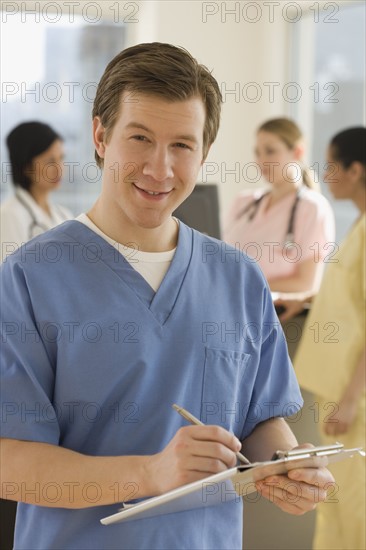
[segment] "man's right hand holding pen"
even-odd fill
[[[179,429],[165,448],[159,453],[148,457],[146,466],[147,474],[146,478],[150,480],[152,486],[149,492],[153,495],[159,495],[178,487],[237,466],[237,453],[241,448],[241,444],[235,435],[220,426],[212,425],[195,426],[185,426]]]

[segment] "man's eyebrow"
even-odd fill
[[[154,134],[154,132],[144,125],[140,123],[136,122],[131,122],[125,126],[128,129],[134,129],[134,128],[143,130],[151,134]],[[174,139],[181,140],[189,141],[197,144],[197,140],[195,136],[190,134],[181,134],[176,136],[175,135]]]
[[[130,122],[130,123],[126,125],[126,127],[127,129],[132,128],[141,129],[146,131],[150,133],[152,133],[151,130],[142,124],[137,122]]]

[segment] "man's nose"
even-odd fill
[[[174,174],[171,155],[168,149],[164,147],[157,147],[152,151],[151,151],[148,157],[145,161],[143,168],[143,175],[149,176],[158,181],[163,181],[167,179],[172,178]]]

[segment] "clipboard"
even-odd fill
[[[338,443],[330,446],[322,446],[285,452],[277,450],[276,457],[270,461],[252,463],[248,465],[241,465],[185,485],[158,496],[142,500],[136,503],[127,503],[116,513],[100,520],[103,525],[109,525],[123,521],[149,518],[164,514],[175,513],[208,506],[212,506],[233,501],[241,503],[242,498],[256,491],[255,482],[273,475],[285,474],[289,471],[298,468],[325,467],[329,464],[358,455],[366,456],[362,448],[344,449],[342,444]]]

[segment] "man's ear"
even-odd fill
[[[105,134],[106,132],[104,127],[101,122],[100,118],[98,116],[93,119],[93,139],[96,151],[100,158],[104,158],[105,152]]]

